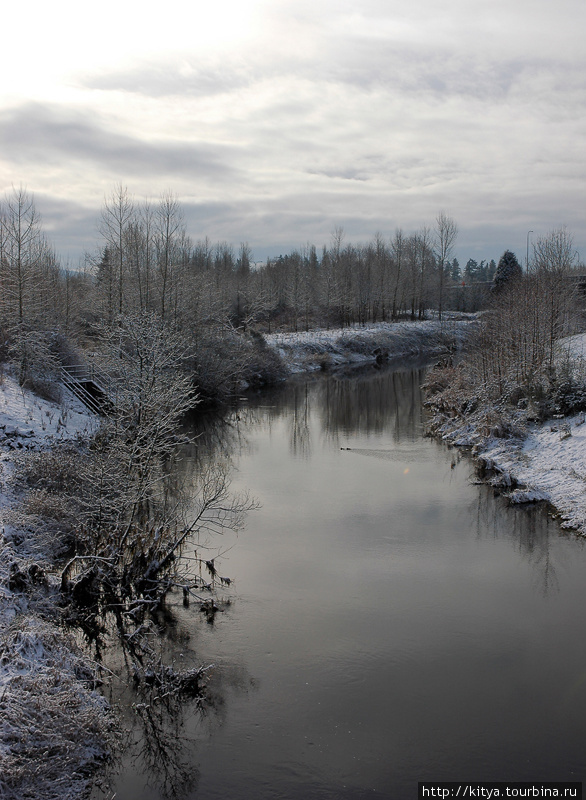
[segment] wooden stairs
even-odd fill
[[[107,375],[93,365],[81,365],[61,366],[60,379],[65,389],[82,402],[87,409],[96,415],[109,415],[115,406],[115,395],[112,384]]]

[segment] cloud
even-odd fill
[[[166,58],[156,63],[139,63],[130,68],[108,72],[100,72],[80,77],[79,86],[92,90],[116,92],[127,92],[155,98],[166,97],[211,97],[237,91],[249,86],[258,78],[250,68],[240,68],[235,64],[219,64],[212,62],[201,64],[189,54],[182,58]]]
[[[162,177],[189,176],[194,179],[204,177],[221,181],[234,178],[238,170],[227,165],[231,155],[227,147],[212,143],[143,139],[113,130],[114,126],[110,120],[110,128],[106,127],[106,120],[88,111],[73,111],[54,106],[30,103],[21,106],[0,111],[0,143],[2,160],[25,164],[29,162],[65,166],[70,162],[83,162],[101,171],[106,170],[116,177],[141,175],[148,171],[149,175]]]

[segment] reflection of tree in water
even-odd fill
[[[142,766],[140,772],[148,776],[149,785],[156,786],[162,797],[171,800],[182,800],[195,792],[199,778],[197,766],[197,738],[210,732],[206,729],[213,724],[221,724],[225,707],[225,690],[228,686],[245,691],[254,685],[243,667],[234,666],[221,669],[213,666],[198,668],[190,671],[185,679],[177,681],[172,671],[161,664],[157,670],[157,682],[153,685],[151,674],[136,683],[137,700],[133,704],[136,733],[128,755]]]
[[[272,422],[285,418],[290,428],[289,438],[291,454],[307,458],[311,453],[311,415],[321,423],[321,436],[337,443],[340,434],[390,434],[395,441],[411,441],[420,436],[422,428],[422,395],[420,387],[424,379],[426,368],[368,368],[330,374],[312,374],[293,379],[286,386],[264,391],[260,399],[262,405],[256,405],[256,397],[249,398],[249,405],[228,416],[228,430],[232,427],[232,443],[241,453],[248,445],[239,426],[239,420],[247,426],[261,425],[270,429]]]
[[[560,536],[569,535],[563,533],[556,521],[550,518],[543,504],[527,506],[513,506],[503,497],[495,497],[493,489],[487,486],[479,486],[477,510],[477,536],[490,534],[497,539],[505,538],[510,540],[515,548],[534,569],[535,587],[545,597],[560,590],[559,580],[552,550],[559,554],[563,551],[556,549],[551,547]],[[584,540],[576,538],[575,545],[583,548]]]
[[[197,706],[197,701],[189,703],[177,694],[166,693],[161,696],[159,689],[151,689],[149,694],[144,694],[139,702],[134,702],[133,707],[137,721],[138,736],[129,751],[142,766],[141,773],[148,776],[149,784],[157,786],[164,798],[183,798],[196,789],[200,774],[194,764],[193,742],[185,736],[184,719],[187,711],[195,704],[197,711],[201,713],[201,708]]]
[[[245,450],[248,444],[243,437],[241,421],[246,411],[232,410],[222,412],[212,411],[187,421],[184,430],[186,434],[186,441],[180,445],[180,454],[182,461],[190,463],[192,470],[204,468],[220,459],[230,462],[234,454]]]
[[[208,735],[210,726],[223,723],[226,690],[248,691],[254,684],[245,668],[236,664],[218,667],[212,664],[189,667],[198,659],[190,644],[192,636],[181,624],[172,608],[167,606],[151,616],[138,632],[121,643],[110,615],[108,624],[101,629],[99,637],[103,668],[117,677],[109,681],[107,694],[109,702],[121,710],[125,735],[121,752],[104,770],[91,798],[111,798],[117,775],[123,776],[131,771],[157,790],[161,799],[178,800],[189,797],[196,791],[199,778],[197,766],[197,740]]]
[[[307,382],[302,384],[298,384],[293,387],[293,405],[292,412],[290,416],[290,451],[293,456],[307,458],[311,455],[310,409],[309,386]]]
[[[365,377],[332,378],[321,389],[318,398],[324,433],[337,436],[340,430],[347,434],[371,434],[378,435],[391,433],[396,441],[414,439],[420,435],[422,415],[421,390],[425,369],[372,371]]]

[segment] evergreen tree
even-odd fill
[[[467,283],[472,283],[477,279],[478,263],[474,259],[470,258],[467,262],[465,267],[464,276]]]
[[[493,284],[494,291],[500,291],[506,287],[521,279],[523,272],[515,254],[507,249],[503,254],[499,260],[494,277]]]

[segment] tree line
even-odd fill
[[[369,245],[346,244],[342,228],[335,228],[329,246],[323,246],[320,252],[312,244],[256,265],[249,245],[242,242],[237,250],[227,242],[212,243],[207,237],[193,243],[186,231],[180,203],[170,194],[163,195],[158,204],[135,203],[124,188],[118,187],[104,203],[101,218],[102,250],[92,264],[94,305],[107,320],[122,312],[151,310],[185,329],[228,323],[243,332],[252,327],[269,332],[276,327],[307,330],[311,327],[395,320],[404,316],[421,319],[429,308],[436,307],[441,311],[448,305],[445,289],[453,283],[451,258],[457,235],[457,224],[443,212],[438,215],[435,229],[426,228],[409,236],[399,229],[388,242],[379,234]]]
[[[523,271],[514,253],[505,250],[496,269],[491,293],[476,330],[461,358],[456,361],[446,358],[431,371],[425,386],[431,411],[431,428],[446,434],[466,428],[481,437],[523,436],[527,423],[586,410],[586,380],[583,361],[574,356],[563,339],[584,330],[584,280],[570,232],[561,227],[535,242],[528,270]]]
[[[244,242],[236,249],[226,241],[213,243],[207,237],[194,241],[187,233],[182,205],[170,191],[155,202],[135,200],[121,184],[105,199],[98,222],[99,238],[94,253],[86,255],[83,270],[64,270],[45,234],[33,197],[25,189],[14,189],[0,207],[0,354],[10,347],[22,366],[22,376],[51,362],[51,336],[89,337],[97,325],[111,325],[123,315],[150,313],[187,336],[198,350],[199,381],[203,392],[223,394],[242,377],[239,362],[252,365],[250,341],[245,347],[242,334],[264,333],[278,329],[301,330],[404,319],[423,319],[430,309],[436,309],[440,318],[447,309],[475,310],[486,305],[491,284],[499,279],[496,263],[469,259],[462,270],[453,255],[459,228],[449,215],[440,211],[433,225],[409,234],[398,228],[389,239],[378,234],[366,245],[346,242],[343,229],[338,227],[320,251],[312,244],[255,265],[250,247]],[[554,260],[555,243],[561,238],[571,248],[571,236],[562,229],[534,243],[533,266]],[[574,270],[579,262],[574,255],[564,263],[563,271]],[[39,329],[48,333],[45,338],[37,336]]]
[[[253,325],[265,331],[281,325],[296,328],[393,320],[403,316],[421,319],[432,306],[442,310],[448,305],[445,290],[454,283],[456,267],[452,258],[457,232],[455,221],[440,212],[434,229],[426,227],[409,235],[398,229],[388,241],[380,234],[365,246],[345,242],[343,229],[335,228],[330,243],[319,250],[313,244],[255,265],[250,247],[244,242],[236,249],[226,241],[213,243],[206,237],[194,242],[187,233],[181,203],[169,192],[156,203],[136,201],[123,186],[118,186],[104,202],[99,222],[100,239],[95,254],[86,256],[83,270],[64,270],[45,234],[32,196],[23,189],[13,190],[0,206],[0,277],[2,288],[0,311],[3,325],[57,323],[71,331],[96,318],[111,322],[118,314],[153,311],[163,320],[192,331],[204,325],[230,325],[243,331]]]

